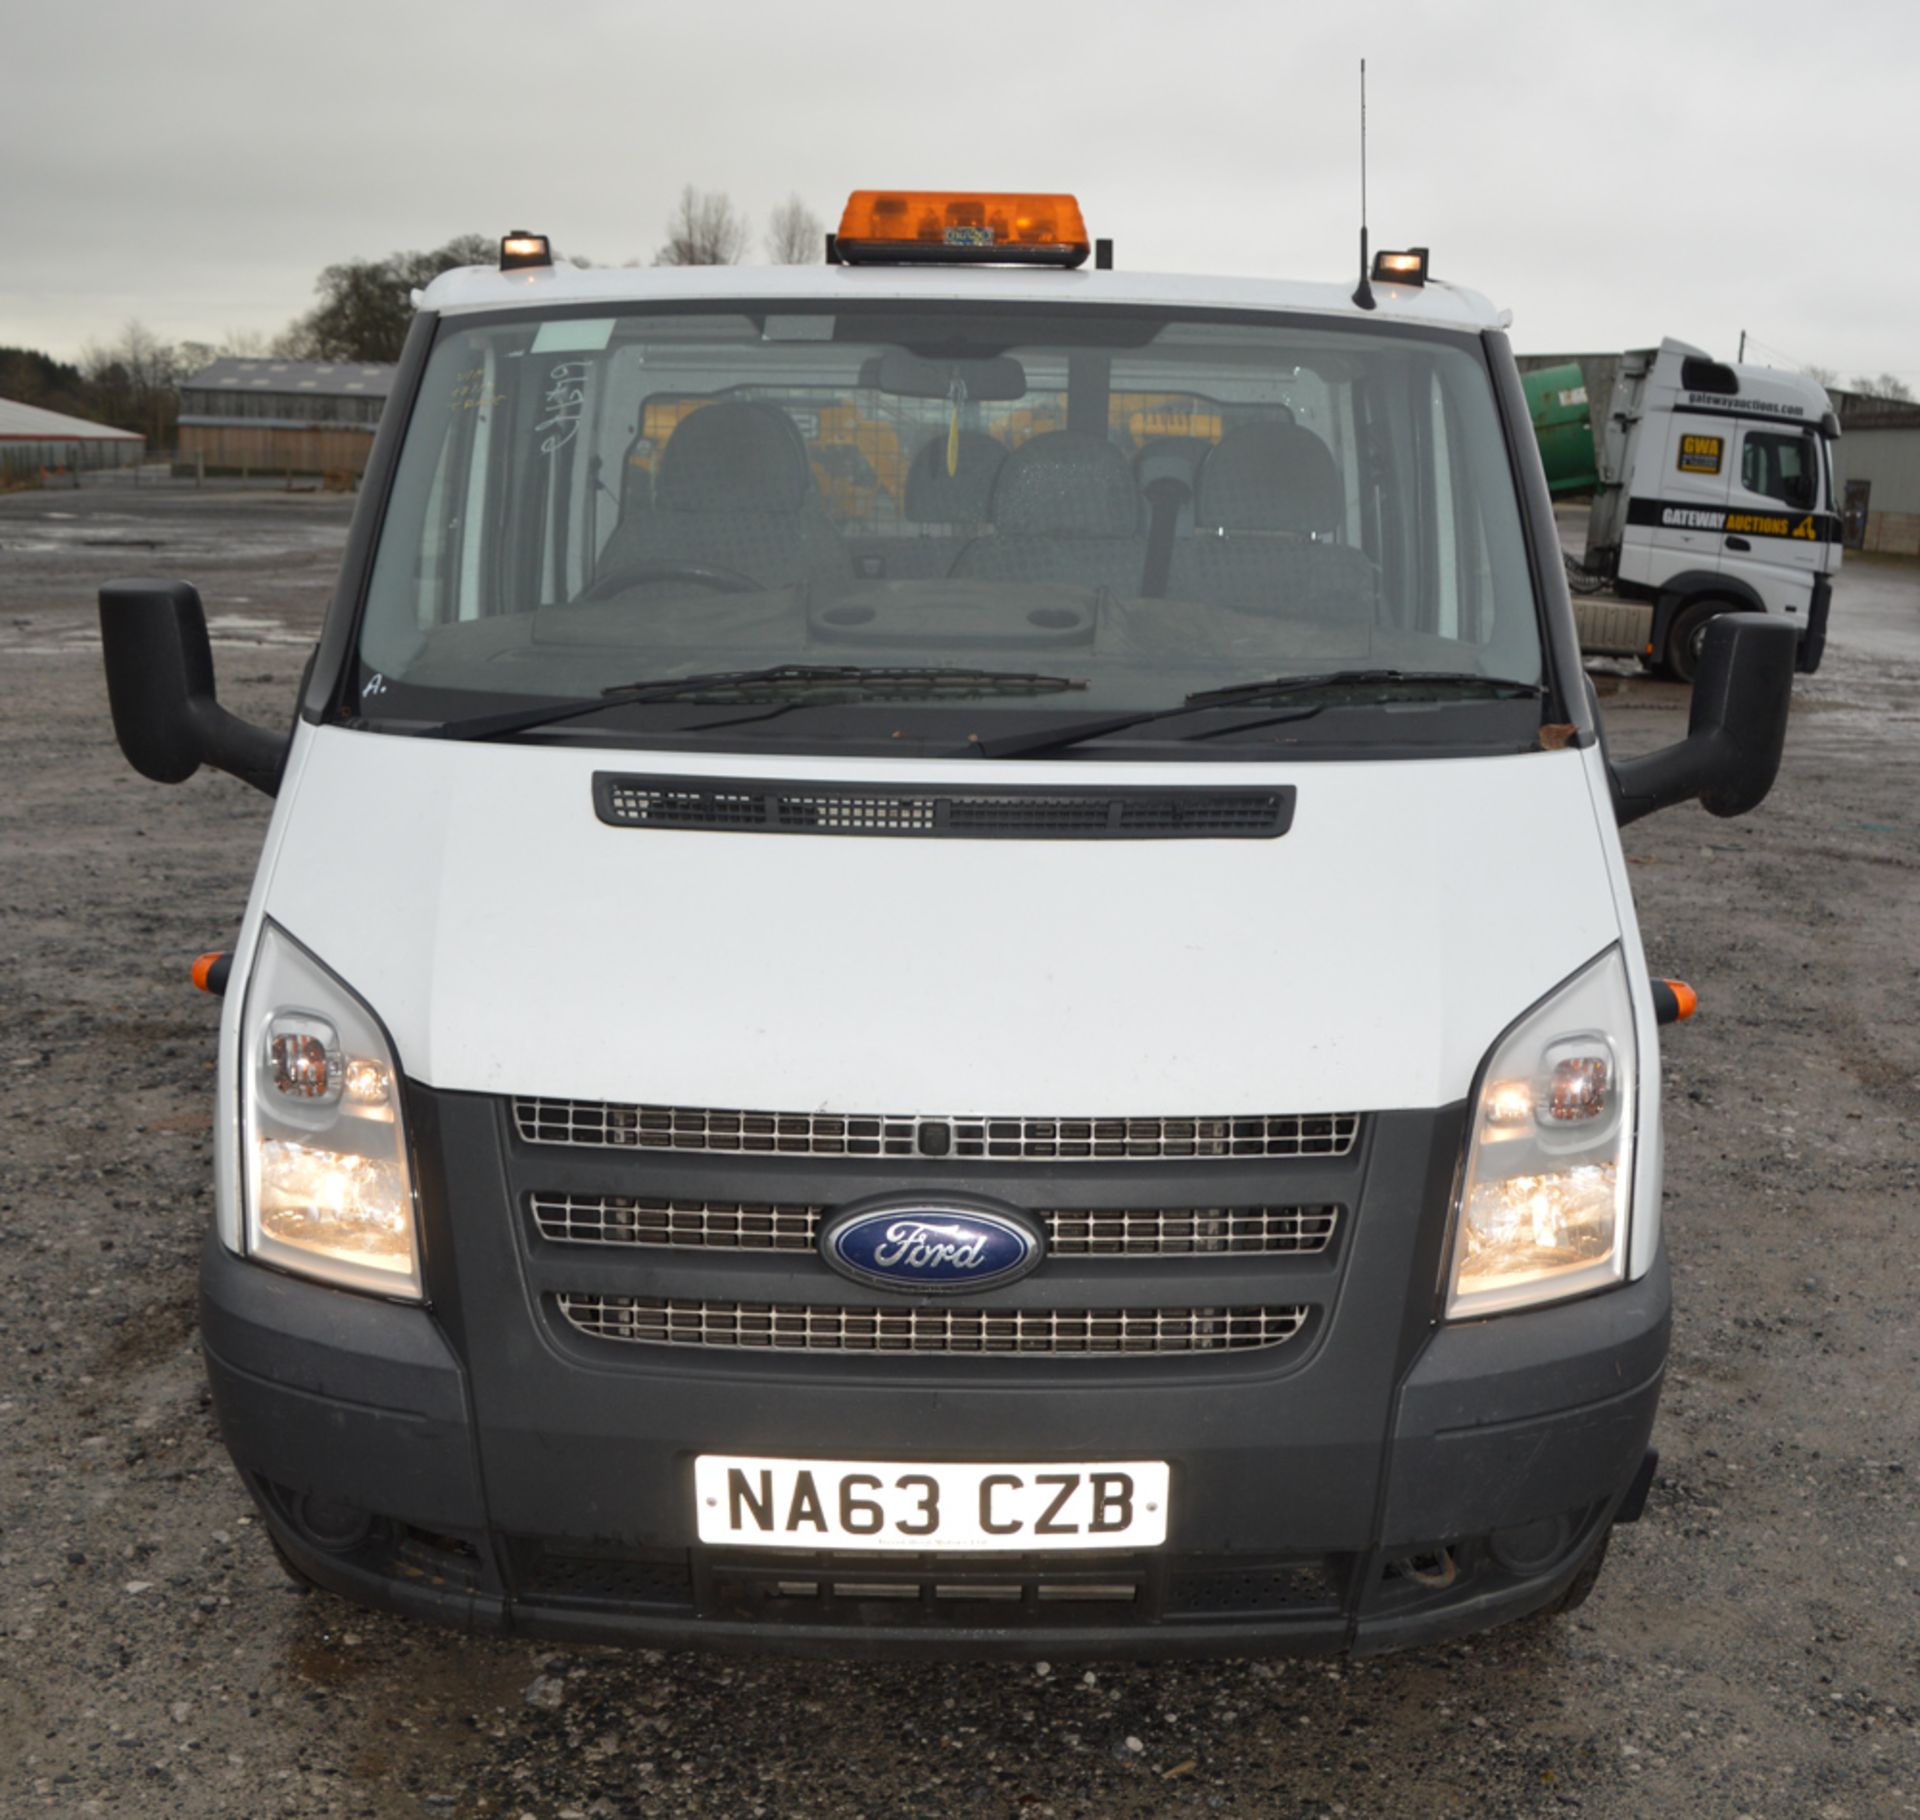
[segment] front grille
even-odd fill
[[[824,1208],[816,1205],[685,1202],[649,1198],[534,1192],[529,1201],[539,1236],[553,1242],[742,1251],[809,1251],[815,1248]],[[1161,1257],[1229,1253],[1315,1255],[1328,1250],[1341,1211],[1335,1206],[1186,1209],[1063,1210],[1040,1213],[1051,1254]]]
[[[1184,1354],[1278,1347],[1300,1332],[1309,1311],[1301,1306],[1089,1309],[962,1309],[800,1305],[672,1300],[561,1292],[554,1299],[570,1326],[593,1338],[632,1343],[717,1349],[835,1353],[997,1354],[1075,1357]]]
[[[701,1109],[524,1096],[513,1099],[515,1125],[522,1140],[538,1144],[733,1154],[924,1157],[961,1160],[1068,1161],[1344,1157],[1355,1147],[1360,1122],[1357,1114],[1088,1119],[979,1116],[796,1113]]]
[[[989,839],[1079,839],[1276,838],[1288,832],[1296,800],[1293,786],[1259,790],[1171,789],[1025,791],[987,788],[884,788],[820,784],[596,774],[593,782],[598,818],[613,826],[666,830]]]

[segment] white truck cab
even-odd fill
[[[444,275],[422,299],[289,736],[219,708],[200,598],[183,582],[117,584],[100,598],[110,701],[127,757],[163,782],[212,763],[277,796],[255,884],[231,952],[201,971],[221,991],[215,1218],[204,1247],[201,1332],[224,1437],[290,1569],[341,1594],[477,1629],[757,1648],[1036,1655],[1387,1648],[1577,1602],[1645,1495],[1668,1326],[1657,1030],[1691,995],[1647,973],[1616,825],[1691,798],[1730,816],[1764,797],[1779,761],[1797,636],[1777,616],[1724,616],[1705,640],[1689,738],[1647,758],[1609,762],[1579,658],[1548,498],[1502,320],[1477,295],[1426,280],[1424,255],[1384,254],[1359,287],[1126,274],[1096,260],[1070,197],[857,194],[824,267],[572,271],[517,234],[493,268]]]
[[[1700,349],[1669,337],[1656,349],[1629,354],[1623,361],[1599,450],[1600,485],[1590,511],[1585,568],[1611,578],[1616,596],[1649,606],[1638,653],[1651,665],[1690,682],[1699,666],[1706,626],[1718,613],[1755,611],[1781,615],[1800,632],[1799,668],[1815,671],[1823,653],[1832,586],[1842,560],[1843,528],[1833,482],[1831,443],[1841,432],[1825,390],[1798,372],[1718,362]]]

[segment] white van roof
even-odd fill
[[[450,314],[502,309],[673,302],[899,300],[1013,303],[1054,302],[1069,306],[1163,306],[1308,313],[1382,322],[1398,320],[1469,333],[1505,327],[1511,319],[1477,292],[1430,280],[1424,287],[1374,284],[1375,311],[1363,311],[1353,303],[1353,283],[1303,283],[1243,277],[1161,274],[1121,270],[899,265],[714,266],[581,269],[561,264],[503,272],[491,267],[464,267],[441,274],[416,298],[420,307]]]

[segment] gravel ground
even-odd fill
[[[1856,562],[1841,583],[1827,668],[1802,685],[1782,784],[1758,815],[1728,824],[1684,808],[1635,826],[1627,843],[1652,959],[1702,989],[1701,1016],[1667,1037],[1670,1231],[1678,1306],[1657,1484],[1644,1523],[1620,1534],[1594,1599],[1575,1617],[1367,1663],[952,1667],[792,1664],[472,1641],[296,1591],[281,1575],[213,1431],[193,1330],[195,1251],[210,1209],[208,1113],[216,1008],[186,986],[186,960],[231,936],[270,807],[262,796],[210,773],[172,792],[135,779],[112,746],[90,617],[97,582],[142,571],[190,575],[206,592],[225,699],[253,719],[285,716],[346,529],[340,500],[123,489],[0,498],[0,967],[0,1359],[0,1814],[227,1816],[1023,1815],[1686,1816],[1856,1820],[1920,1813],[1920,1282],[1916,1126],[1920,1124],[1920,820],[1911,785],[1920,744],[1920,568]],[[1614,740],[1641,749],[1681,731],[1683,692],[1614,670],[1602,678]]]

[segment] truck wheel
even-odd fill
[[[1664,657],[1664,667],[1676,680],[1691,684],[1699,667],[1708,624],[1715,617],[1737,609],[1734,602],[1712,597],[1692,601],[1676,615],[1669,630]]]

